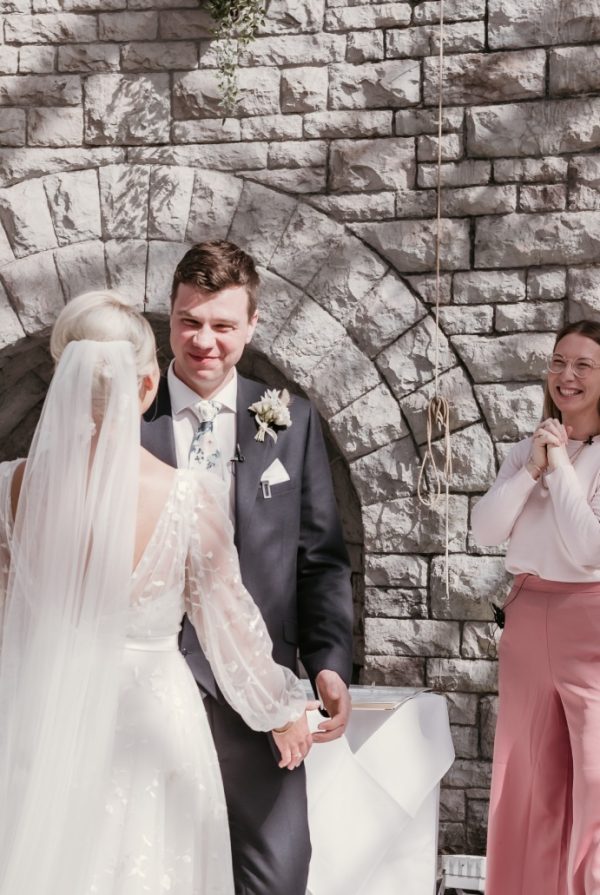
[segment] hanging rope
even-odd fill
[[[444,493],[445,499],[445,579],[446,595],[449,596],[449,501],[452,464],[450,437],[449,404],[446,398],[439,393],[439,356],[440,352],[439,339],[440,334],[439,315],[441,296],[441,235],[442,225],[441,202],[442,178],[443,84],[444,48],[444,0],[440,0],[439,58],[438,75],[438,135],[437,158],[437,201],[435,259],[435,322],[434,395],[427,406],[427,442],[420,469],[417,486],[418,498],[423,505],[432,506],[437,503]],[[433,450],[433,439],[439,431],[443,437],[443,465],[441,470]]]

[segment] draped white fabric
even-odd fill
[[[3,895],[31,892],[37,895],[83,892],[97,825],[91,820],[103,811],[118,694],[120,649],[124,640],[135,527],[139,454],[139,402],[133,352],[130,343],[80,341],[67,345],[51,384],[26,467],[14,528],[0,644],[0,890]]]

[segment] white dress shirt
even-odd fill
[[[233,459],[236,449],[236,421],[237,373],[234,367],[233,376],[211,399],[217,401],[222,405],[213,425],[213,431],[223,462],[222,466],[223,478],[229,491],[229,512],[233,525],[235,517],[235,479],[233,473]],[[201,398],[198,394],[178,378],[174,370],[174,362],[170,363],[167,374],[167,378],[170,395],[177,464],[181,468],[187,468],[190,448],[195,433],[199,424],[198,418],[193,408]]]

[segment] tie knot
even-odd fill
[[[203,400],[198,401],[194,407],[194,411],[200,422],[212,422],[218,414],[222,406],[220,402],[213,400]]]

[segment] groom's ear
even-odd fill
[[[249,320],[248,329],[246,337],[246,344],[250,343],[254,333],[258,320],[258,311],[255,311]]]

